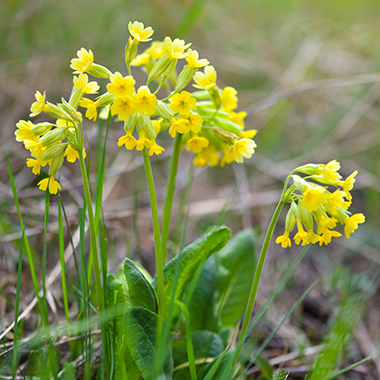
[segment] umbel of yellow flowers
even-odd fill
[[[340,224],[344,226],[344,233],[347,239],[358,228],[358,224],[364,223],[365,219],[364,215],[360,213],[352,215],[349,211],[352,201],[351,191],[355,182],[355,177],[358,171],[355,171],[344,180],[338,172],[340,165],[335,159],[324,165],[309,164],[296,169],[291,173],[298,172],[308,175],[303,178],[296,174],[290,175],[294,183],[290,188],[290,192],[286,196],[285,201],[290,203],[290,207],[286,217],[285,227],[285,231],[283,235],[277,237],[276,242],[284,248],[291,247],[291,241],[289,234],[297,227],[297,233],[293,236],[293,241],[297,244],[305,245],[310,243],[322,245],[331,243],[333,237],[339,237],[343,235],[335,229]]]
[[[130,150],[134,149],[139,150],[148,149],[149,155],[160,154],[165,150],[156,141],[159,134],[166,130],[173,139],[177,134],[181,134],[181,144],[194,153],[194,166],[223,165],[236,161],[240,163],[252,156],[256,145],[252,138],[256,135],[256,130],[244,130],[245,112],[235,112],[238,103],[237,92],[233,87],[219,88],[216,83],[217,73],[207,59],[199,59],[199,54],[182,40],[167,37],[162,41],[153,41],[145,51],[137,56],[138,44],[150,41],[154,30],[137,21],[128,24],[130,35],[125,50],[125,59],[128,75],[112,71],[94,62],[94,53],[82,47],[77,53],[77,58],[72,59],[70,66],[73,70],[73,88],[68,101],[62,98],[62,103],[54,104],[46,101],[46,93],[36,92],[36,100],[31,106],[31,118],[43,113],[49,114],[54,120],[37,124],[22,120],[17,123],[16,140],[22,142],[31,155],[27,162],[27,166],[32,168],[34,174],[39,175],[42,167],[48,166],[49,176],[38,183],[39,189],[55,194],[61,189],[55,178],[65,159],[70,162],[75,162],[81,151],[85,157],[82,122],[84,118],[95,121],[98,117],[109,113],[123,123],[125,133],[118,139],[118,145]],[[130,68],[140,66],[147,75],[147,82],[138,86]],[[88,75],[108,80],[106,93],[98,95],[100,87],[96,81],[91,81]],[[156,95],[161,88],[167,89],[167,97],[158,100]],[[192,93],[183,90],[192,81],[198,90]],[[185,60],[186,64],[178,75],[176,69],[178,60]],[[203,72],[197,71],[203,68]]]

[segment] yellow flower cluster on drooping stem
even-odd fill
[[[235,112],[238,103],[237,92],[233,87],[219,88],[216,83],[217,75],[215,68],[209,64],[208,59],[200,59],[197,51],[190,48],[191,44],[177,38],[173,40],[168,36],[162,41],[152,41],[151,45],[141,53],[137,54],[139,44],[150,41],[154,30],[136,21],[128,25],[130,35],[125,50],[125,60],[128,72],[124,74],[118,71],[114,72],[105,67],[94,62],[94,53],[82,47],[77,53],[77,57],[72,59],[70,66],[73,70],[73,88],[68,100],[62,99],[62,103],[54,104],[46,101],[46,93],[36,92],[36,100],[31,106],[31,118],[43,113],[50,115],[54,119],[47,122],[34,123],[22,120],[17,123],[16,140],[24,143],[25,148],[30,151],[31,157],[27,161],[27,166],[32,168],[32,172],[37,175],[41,173],[41,168],[47,166],[49,176],[38,183],[41,190],[48,190],[54,194],[61,188],[55,177],[65,158],[70,162],[74,162],[79,156],[79,152],[84,151],[83,119],[96,120],[98,116],[108,112],[124,124],[124,134],[118,139],[118,146],[124,146],[129,150],[139,150],[148,149],[149,155],[160,154],[165,151],[156,141],[158,135],[167,129],[170,136],[182,135],[181,144],[188,150],[195,154],[194,162],[195,166],[218,165],[223,166],[234,161],[240,163],[246,158],[250,158],[254,152],[256,145],[252,138],[257,134],[255,130],[244,130],[244,112]],[[137,85],[131,69],[138,66],[147,74],[147,82]],[[99,95],[100,84],[89,79],[89,75],[110,81],[105,86],[107,91]],[[166,98],[158,99],[157,95],[161,87],[167,91]],[[191,93],[185,90],[192,80],[197,91]],[[181,59],[185,63],[181,71],[177,72],[177,64]]]
[[[361,213],[353,214],[349,211],[352,201],[351,191],[355,182],[355,177],[358,171],[355,171],[343,181],[341,176],[338,172],[340,168],[340,163],[334,160],[326,164],[309,164],[296,169],[292,172],[291,177],[294,183],[290,188],[284,201],[290,203],[290,207],[286,217],[285,227],[285,231],[283,235],[277,237],[276,242],[284,248],[291,246],[291,240],[289,236],[295,227],[297,227],[297,233],[293,236],[293,241],[297,244],[305,245],[310,243],[313,244],[326,245],[330,243],[333,237],[339,237],[343,235],[335,229],[340,223],[344,228],[344,233],[347,239],[357,229],[359,224],[364,223],[366,217]],[[302,178],[300,175],[292,174],[296,172],[307,175]]]

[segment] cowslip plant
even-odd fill
[[[162,41],[153,41],[147,49],[137,55],[139,44],[149,42],[154,30],[136,21],[128,25],[130,36],[125,48],[126,73],[116,72],[94,62],[93,51],[80,48],[70,66],[73,70],[73,88],[68,100],[63,99],[57,104],[47,102],[45,93],[36,92],[36,100],[31,106],[31,118],[45,112],[55,120],[37,123],[22,120],[17,123],[16,140],[23,143],[31,156],[26,163],[37,176],[47,166],[49,175],[38,183],[40,189],[56,195],[62,188],[56,177],[65,160],[72,163],[79,159],[87,208],[97,299],[106,379],[113,379],[231,379],[238,375],[239,360],[247,334],[250,320],[269,244],[283,205],[290,202],[290,208],[286,218],[285,233],[275,241],[285,248],[291,246],[289,235],[297,224],[298,231],[294,238],[296,244],[329,244],[332,237],[342,236],[333,228],[342,223],[347,239],[364,219],[363,213],[351,215],[348,209],[352,201],[351,192],[357,171],[343,181],[338,172],[340,165],[335,159],[327,164],[309,164],[293,170],[286,180],[281,198],[267,232],[257,263],[255,253],[256,238],[252,231],[242,231],[227,245],[231,232],[225,227],[215,228],[180,252],[175,258],[166,263],[166,257],[170,220],[179,155],[183,147],[195,154],[193,162],[196,167],[224,165],[234,162],[241,163],[252,156],[256,147],[254,140],[256,130],[244,130],[244,112],[235,112],[238,103],[237,92],[233,87],[218,88],[216,70],[183,40],[167,37]],[[117,146],[142,152],[151,204],[156,264],[156,276],[153,280],[130,259],[125,260],[122,275],[105,274],[106,268],[99,262],[98,251],[100,244],[98,220],[94,215],[86,165],[84,119],[95,120],[99,117],[123,123]],[[175,138],[163,215],[160,223],[150,156],[164,153],[160,138],[164,132]],[[235,349],[231,348],[230,337],[244,313],[244,318]],[[146,73],[146,82],[138,85],[131,71],[138,67]],[[99,94],[100,85],[88,76],[107,80],[105,93]],[[192,82],[197,90],[191,93],[184,89]],[[179,60],[183,63],[181,70],[176,70]],[[288,183],[291,178],[294,182],[288,189]]]

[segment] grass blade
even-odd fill
[[[15,317],[14,334],[13,349],[12,372],[12,377],[14,378],[16,374],[17,364],[17,356],[18,330],[18,317],[19,313],[20,293],[21,282],[22,266],[23,247],[24,243],[25,233],[25,227],[29,214],[27,214],[24,226],[22,230],[22,236],[21,240],[19,257],[18,264],[18,268],[17,285],[16,289],[15,312]]]

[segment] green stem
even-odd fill
[[[175,181],[177,172],[179,156],[181,139],[182,134],[178,133],[176,137],[172,156],[170,172],[167,187],[167,192],[165,201],[163,217],[162,222],[162,233],[161,237],[162,255],[163,264],[164,266],[167,254],[167,244],[169,233],[171,212],[175,187]]]
[[[273,232],[281,211],[284,204],[284,202],[281,196],[281,199],[277,206],[267,231],[260,254],[252,284],[248,301],[243,322],[235,354],[233,364],[233,368],[236,365],[242,350],[244,342],[246,338],[246,334],[250,319],[252,313],[259,284],[270,242]]]
[[[152,170],[148,154],[146,147],[145,146],[142,152],[147,181],[149,192],[151,206],[153,227],[156,262],[157,281],[158,287],[158,297],[159,299],[158,312],[159,315],[164,321],[166,316],[165,303],[165,294],[163,272],[163,261],[161,246],[160,227],[159,223],[157,202],[155,189]]]
[[[99,308],[101,330],[102,342],[105,351],[106,345],[107,345],[106,332],[106,325],[103,320],[104,318],[104,302],[102,284],[101,280],[97,245],[95,224],[93,211],[92,204],[90,188],[88,180],[86,168],[83,156],[83,151],[81,150],[77,153],[79,153],[79,158],[83,182],[84,191],[87,207],[90,229],[91,244],[91,248],[93,253],[93,257],[95,280],[96,287],[97,297]],[[106,351],[104,356],[106,361],[106,370],[108,370],[107,359],[107,354]]]

